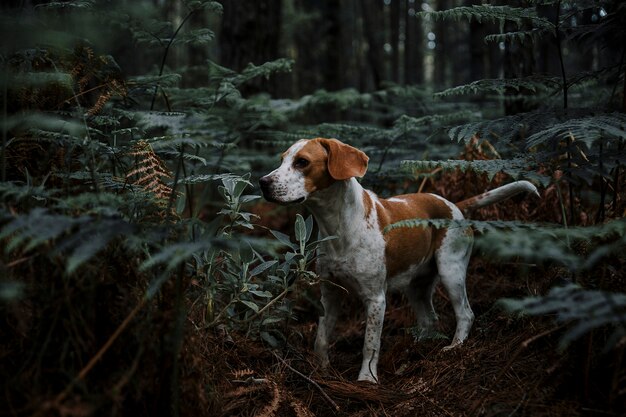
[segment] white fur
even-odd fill
[[[337,239],[323,242],[320,250],[324,255],[318,260],[318,275],[342,286],[363,301],[367,316],[363,357],[359,379],[377,383],[377,364],[380,351],[380,338],[384,321],[386,284],[385,241],[379,228],[376,210],[372,210],[366,219],[363,201],[363,189],[356,179],[352,178],[348,180],[336,182],[328,188],[312,194],[305,203],[316,219],[321,236],[336,235]],[[322,303],[326,313],[320,317],[315,346],[316,353],[321,357],[323,367],[328,365],[328,341],[338,315],[343,294],[341,288],[328,282],[322,282]],[[369,193],[372,197],[377,201],[375,194]]]
[[[327,188],[307,194],[304,186],[305,179],[302,173],[293,168],[293,157],[307,141],[297,141],[287,152],[280,167],[264,177],[267,182],[263,193],[275,200],[286,203],[302,199],[317,221],[320,237],[335,235],[337,239],[323,242],[320,248],[321,256],[317,263],[318,273],[322,279],[321,290],[321,300],[325,313],[320,317],[315,343],[315,350],[324,368],[329,365],[328,349],[330,340],[346,290],[361,299],[366,311],[366,327],[362,363],[358,379],[378,383],[377,366],[380,350],[380,341],[386,304],[385,295],[388,290],[401,292],[406,295],[416,313],[418,326],[427,333],[437,320],[432,303],[432,296],[436,284],[440,279],[446,289],[455,312],[457,324],[454,337],[447,349],[457,346],[467,338],[474,319],[466,294],[465,283],[466,271],[472,248],[472,234],[467,228],[448,228],[432,258],[423,253],[414,253],[414,262],[408,269],[388,278],[385,262],[385,239],[379,227],[377,210],[373,208],[367,216],[363,198],[364,190],[355,178],[335,182]],[[485,197],[490,203],[511,195],[511,191],[525,187],[517,185],[490,194]],[[457,206],[441,197],[437,196],[451,209],[453,219],[463,219],[463,215]],[[366,191],[377,209],[385,210],[377,196],[371,191]],[[395,197],[386,200],[393,204],[410,204],[406,199]]]
[[[288,203],[295,202],[301,199],[306,199],[308,196],[305,186],[305,178],[301,171],[294,169],[293,164],[294,155],[306,144],[306,140],[300,140],[290,147],[286,153],[280,166],[266,176],[273,178],[272,190],[272,194],[271,198],[282,203]]]

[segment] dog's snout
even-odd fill
[[[273,181],[272,180],[269,176],[264,176],[259,179],[259,183],[262,189],[266,189],[271,185]]]

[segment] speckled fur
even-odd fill
[[[315,351],[324,367],[329,365],[328,351],[332,333],[346,291],[357,296],[363,302],[366,312],[366,323],[361,370],[358,379],[378,383],[377,369],[386,304],[386,290],[401,292],[406,295],[416,313],[418,326],[427,331],[435,324],[437,318],[432,305],[432,295],[436,283],[441,281],[447,291],[455,313],[457,324],[454,337],[447,349],[460,345],[468,336],[474,317],[466,294],[465,278],[472,247],[472,230],[465,228],[437,229],[423,227],[396,229],[386,234],[381,231],[391,223],[410,218],[436,218],[463,219],[463,214],[455,204],[433,194],[408,194],[382,200],[369,190],[364,190],[355,178],[335,180],[329,173],[326,162],[333,158],[333,170],[341,170],[342,150],[346,152],[345,161],[364,165],[348,171],[365,173],[368,158],[358,150],[334,140],[315,139],[298,141],[284,153],[281,166],[262,179],[265,183],[263,191],[266,198],[285,204],[300,200],[311,211],[318,225],[320,237],[334,235],[338,238],[321,243],[317,271],[322,279],[321,300],[325,313],[319,320],[315,344]],[[293,168],[294,159],[303,156],[315,159],[310,165],[316,169],[300,170]],[[521,183],[517,188],[524,191],[529,185]],[[321,150],[326,141],[333,141],[332,145]]]

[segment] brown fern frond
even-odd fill
[[[235,398],[239,397],[265,389],[265,385],[261,384],[256,384],[254,385],[240,386],[233,390],[226,393],[224,397],[227,398]]]
[[[256,417],[273,417],[278,410],[281,402],[283,398],[277,384],[272,381],[272,399],[269,404],[266,405]]]
[[[233,371],[233,377],[236,379],[245,379],[246,377],[254,375],[255,373],[254,371],[248,368],[245,368],[247,369]]]
[[[92,116],[99,113],[107,102],[108,102],[113,95],[113,91],[109,90],[111,91],[106,91],[101,94],[98,98],[96,102],[87,112],[88,115]]]
[[[316,415],[298,399],[292,396],[292,397],[289,404],[297,417],[313,417]]]
[[[136,143],[128,154],[135,157],[135,166],[125,175],[128,182],[138,186],[151,193],[158,199],[164,201],[168,200],[172,194],[173,189],[165,183],[165,179],[173,177],[171,173],[168,169],[165,164],[154,151],[149,143],[145,140],[141,140]]]

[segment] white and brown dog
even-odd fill
[[[474,319],[467,297],[465,284],[466,272],[473,245],[471,228],[398,228],[383,235],[383,230],[387,225],[406,219],[463,219],[462,210],[480,207],[503,200],[521,192],[537,192],[535,187],[527,181],[517,181],[456,204],[452,203],[437,195],[424,193],[409,194],[383,199],[361,186],[355,177],[362,177],[367,170],[368,158],[362,151],[334,139],[315,139],[298,141],[282,154],[282,162],[278,168],[259,180],[265,199],[281,204],[302,203],[310,210],[317,222],[320,237],[336,235],[337,239],[323,242],[320,249],[324,256],[317,261],[317,272],[322,277],[321,300],[325,313],[319,320],[314,350],[320,358],[323,368],[329,365],[328,351],[329,339],[339,313],[342,297],[341,287],[345,287],[364,303],[367,315],[362,364],[358,379],[377,383],[377,366],[386,302],[386,290],[402,292],[409,300],[417,316],[418,327],[425,330],[431,329],[437,320],[431,301],[435,285],[440,279],[447,291],[456,316],[456,330],[449,348],[459,345],[467,338]],[[334,286],[326,281],[338,283]]]

